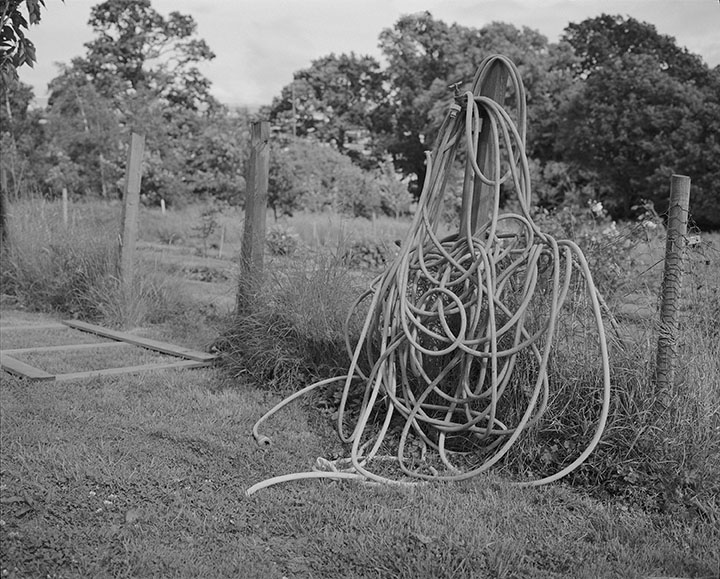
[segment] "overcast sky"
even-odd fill
[[[174,10],[192,16],[198,24],[198,35],[208,43],[217,57],[201,69],[212,82],[214,95],[224,103],[250,106],[268,104],[292,78],[293,72],[308,67],[314,59],[333,53],[369,54],[379,59],[378,38],[381,31],[392,26],[401,15],[429,9],[435,19],[479,29],[494,20],[537,29],[554,43],[568,24],[605,13],[629,16],[655,25],[659,32],[675,37],[678,44],[699,55],[711,66],[720,65],[720,2],[716,0],[152,0],[153,7],[164,15]],[[83,43],[92,39],[92,31],[87,25],[90,9],[99,0],[47,0],[41,23],[31,28],[29,35],[36,45],[38,61],[34,69],[21,68],[20,79],[34,87],[36,97],[43,98],[49,81],[57,74],[56,62],[69,63],[73,57],[84,55]]]

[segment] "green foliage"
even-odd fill
[[[295,139],[283,148],[275,148],[270,160],[270,169],[268,203],[275,213],[291,215],[296,209],[304,209],[313,212],[331,210],[353,216],[371,217],[374,212],[380,211],[382,203],[381,183],[376,176],[354,165],[350,159],[330,146],[307,139]]]
[[[570,23],[565,29],[564,38],[573,48],[578,58],[578,62],[574,68],[577,76],[585,76],[598,71],[617,58],[624,55],[648,55],[658,62],[660,68],[670,76],[685,81],[704,78],[707,73],[707,68],[696,55],[691,54],[685,49],[678,47],[674,38],[666,35],[659,34],[653,25],[632,18],[615,15],[602,14],[601,16],[587,19],[579,23]]]
[[[376,270],[380,269],[387,264],[393,255],[391,250],[386,241],[375,239],[361,239],[351,243],[344,251],[343,260],[349,267],[356,268],[366,268]]]
[[[129,131],[141,132],[147,136],[143,181],[143,200],[149,204],[159,204],[162,198],[169,205],[207,196],[226,199],[236,196],[245,187],[241,175],[245,151],[247,115],[243,112],[233,112],[218,104],[209,92],[209,82],[198,71],[196,65],[213,57],[205,42],[195,37],[196,26],[191,17],[172,12],[166,19],[155,11],[148,0],[110,0],[93,7],[90,22],[98,38],[86,44],[87,53],[61,69],[61,73],[51,82],[47,129],[49,138],[44,155],[52,170],[46,171],[45,188],[55,194],[64,186],[74,194],[116,196],[121,190]]]
[[[91,321],[101,321],[114,326],[133,325],[149,321],[159,322],[176,313],[183,296],[170,280],[147,267],[139,265],[130,299],[126,300],[118,275],[118,251],[116,237],[112,234],[119,222],[119,214],[104,207],[82,206],[74,208],[72,220],[65,224],[60,213],[59,204],[39,200],[12,204],[13,219],[9,228],[11,243],[3,247],[2,266],[0,277],[4,294],[25,308],[41,311],[50,311]]]
[[[270,229],[267,233],[265,240],[266,245],[271,254],[277,256],[289,256],[294,254],[298,248],[299,244],[299,237],[291,229],[276,225]]]
[[[45,6],[44,0],[6,0],[3,4],[0,14],[0,78],[5,84],[17,79],[17,69],[24,65],[32,67],[36,59],[35,47],[31,40],[25,35],[30,25],[39,23],[41,19],[41,7]],[[27,19],[20,8],[24,3],[27,14]]]
[[[202,253],[203,257],[208,257],[208,243],[210,238],[220,225],[219,218],[225,208],[223,204],[211,199],[203,203],[198,222],[191,228],[195,236],[201,240],[202,244]]]
[[[696,57],[678,48],[670,38],[658,34],[652,26],[630,19],[604,16],[568,27],[566,35],[582,59],[579,73],[584,79],[579,89],[566,103],[556,145],[564,159],[573,163],[581,170],[595,173],[591,182],[613,217],[626,219],[633,216],[632,208],[643,199],[651,200],[661,213],[666,212],[670,174],[677,173],[689,175],[693,180],[691,211],[699,226],[720,227],[720,199],[716,185],[720,176],[720,165],[714,160],[720,157],[720,145],[715,136],[720,128],[720,70],[711,71]]]
[[[2,104],[0,108],[0,165],[4,171],[6,179],[4,185],[9,196],[16,199],[27,190],[36,191],[42,183],[47,166],[44,162],[43,155],[44,132],[39,122],[41,117],[40,112],[29,107],[33,97],[32,88],[16,79],[10,78],[0,84],[0,97]]]
[[[519,29],[509,24],[493,23],[479,30],[455,24],[449,25],[433,18],[429,11],[401,17],[392,29],[385,29],[380,36],[380,46],[388,63],[387,75],[391,87],[385,125],[376,127],[387,149],[392,155],[396,168],[413,179],[411,190],[417,195],[425,173],[425,152],[433,141],[454,94],[450,86],[459,82],[461,91],[467,88],[483,58],[495,52],[509,56],[518,66],[530,98],[530,118],[537,122],[529,147],[538,151],[534,154],[548,154],[550,136],[558,121],[554,109],[574,80],[568,72],[574,58],[566,46],[550,45],[545,37],[530,28]]]
[[[165,18],[152,8],[150,0],[107,0],[92,8],[89,23],[98,37],[86,44],[87,56],[77,62],[78,67],[92,79],[99,92],[108,98],[118,97],[131,89],[135,91],[147,91],[171,105],[183,109],[195,110],[214,102],[209,93],[209,83],[199,72],[194,64],[213,59],[214,55],[205,42],[194,37],[197,27],[192,17],[173,11]]]
[[[720,69],[713,70],[649,24],[625,17],[605,15],[569,25],[560,43],[551,43],[535,30],[496,22],[478,29],[436,20],[428,11],[404,16],[378,36],[385,66],[369,56],[328,54],[295,73],[292,81],[262,113],[273,122],[269,201],[276,217],[302,210],[340,212],[351,216],[400,215],[410,210],[409,192],[416,195],[425,176],[426,153],[454,96],[450,84],[465,89],[481,60],[491,53],[503,53],[517,64],[528,93],[528,153],[534,160],[533,175],[538,205],[548,210],[599,199],[615,219],[630,219],[646,199],[665,212],[669,174],[682,173],[692,177],[691,213],[697,226],[720,228],[719,166],[720,148]],[[64,187],[73,195],[116,196],[121,189],[128,133],[133,129],[147,135],[142,197],[146,204],[181,204],[211,197],[229,201],[243,193],[249,114],[220,106],[211,95],[209,83],[198,71],[198,66],[214,57],[206,42],[198,38],[194,19],[174,11],[164,17],[146,0],[107,0],[92,8],[90,24],[95,34],[84,55],[63,68],[51,84],[51,99],[44,117],[27,109],[33,94],[18,82],[3,87],[6,104],[0,113],[5,168],[11,193],[20,197],[26,190],[56,196]],[[452,182],[446,204],[449,221],[456,218],[460,187]],[[40,0],[27,1],[31,23],[39,17]],[[4,27],[22,32],[28,25],[5,18]],[[511,110],[515,95],[510,90],[506,98]],[[504,199],[512,200],[511,192],[503,191]]]
[[[358,56],[351,54],[332,55],[313,61],[312,67],[295,72],[293,82],[282,89],[281,96],[275,98],[267,114],[270,121],[286,134],[301,137],[311,136],[319,141],[332,144],[341,152],[354,158],[362,164],[364,155],[370,155],[372,147],[369,143],[358,148],[353,146],[353,135],[357,133],[370,139],[376,112],[384,103],[387,93],[383,85],[384,75],[378,62],[370,56]]]
[[[48,191],[56,196],[65,187],[71,194],[90,196],[99,193],[102,197],[117,196],[124,172],[125,159],[121,157],[118,145],[124,136],[110,101],[100,94],[92,82],[74,66],[63,66],[60,74],[49,83],[51,93],[47,115],[46,134],[49,138],[45,146],[45,163],[51,166],[44,181]]]

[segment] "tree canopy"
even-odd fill
[[[528,117],[527,151],[531,159],[537,204],[547,209],[601,199],[615,218],[633,218],[635,207],[649,200],[664,212],[670,173],[684,173],[692,178],[691,210],[697,225],[720,228],[720,66],[713,69],[646,22],[607,14],[568,25],[559,42],[551,42],[536,30],[495,22],[478,29],[436,19],[428,11],[402,16],[378,36],[383,63],[368,55],[330,54],[295,72],[292,80],[260,114],[272,122],[275,138],[270,197],[277,213],[331,206],[358,215],[406,210],[408,198],[397,193],[405,186],[416,196],[425,175],[425,158],[457,89],[468,87],[481,60],[492,53],[506,54],[518,67],[527,91]],[[50,99],[43,126],[27,107],[33,95],[20,83],[4,86],[1,121],[5,166],[16,191],[24,184],[51,193],[65,186],[76,194],[117,194],[128,135],[134,127],[146,133],[146,159],[143,186],[146,202],[178,202],[207,197],[229,198],[242,190],[249,114],[224,108],[212,97],[210,81],[199,71],[215,54],[199,35],[193,17],[176,12],[160,15],[147,0],[106,0],[92,8],[89,23],[95,33],[82,55],[62,66],[50,85]],[[2,18],[2,63],[12,68],[33,62],[33,47],[25,35],[28,25],[38,20],[42,0],[12,0]],[[16,17],[23,4],[29,16]]]
[[[200,73],[198,65],[215,57],[207,43],[197,37],[197,26],[191,16],[172,11],[167,17],[157,12],[148,0],[107,0],[91,8],[89,23],[96,37],[85,44],[86,53],[60,68],[60,74],[51,82],[48,112],[49,156],[60,170],[53,172],[55,185],[70,183],[76,193],[93,190],[105,195],[116,192],[121,179],[128,133],[132,129],[146,134],[146,152],[143,191],[147,202],[181,202],[208,195],[227,197],[242,186],[243,141],[245,132],[241,118],[230,114],[210,93],[211,83]]]
[[[693,181],[691,208],[695,221],[701,226],[720,227],[720,143],[717,138],[720,130],[720,69],[710,70],[699,58],[676,46],[673,39],[657,33],[653,26],[631,19],[604,15],[567,28],[566,37],[580,59],[575,74],[583,80],[578,89],[564,104],[556,144],[561,158],[575,165],[576,173],[590,171],[592,185],[613,215],[621,219],[633,216],[633,208],[645,200],[653,202],[661,213],[667,209],[668,181],[672,172],[690,175]]]

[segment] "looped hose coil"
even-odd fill
[[[367,313],[357,344],[346,343],[351,359],[348,374],[311,384],[281,402],[262,417],[252,430],[259,444],[269,446],[269,439],[258,432],[259,425],[287,404],[314,389],[336,382],[344,383],[336,425],[342,441],[351,445],[350,457],[334,463],[320,460],[314,471],[272,478],[248,488],[247,494],[280,482],[310,478],[348,479],[395,484],[469,479],[491,468],[506,456],[523,432],[540,423],[550,401],[549,367],[558,317],[574,286],[573,274],[581,276],[595,326],[602,374],[601,402],[592,439],[571,463],[549,476],[516,484],[541,485],[560,479],[581,465],[597,446],[607,420],[610,396],[609,360],[599,296],[583,253],[573,241],[557,240],[540,230],[531,217],[530,173],[525,149],[526,115],[524,87],[516,67],[505,56],[491,56],[480,65],[471,90],[457,97],[443,122],[432,153],[427,155],[427,172],[415,217],[395,259],[353,306],[347,321],[366,303]],[[465,145],[466,167],[460,233],[438,238],[443,196],[459,145]],[[514,118],[497,102],[481,93],[494,67],[506,70],[516,102]],[[519,212],[499,215],[500,193],[503,183],[517,195]],[[478,183],[491,192],[489,216],[471,212]],[[491,174],[484,174],[477,161],[481,144],[479,134],[485,122]],[[347,405],[357,383],[365,387],[360,408],[352,416]]]

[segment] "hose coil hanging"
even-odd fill
[[[357,345],[346,341],[351,360],[348,374],[309,385],[281,402],[256,422],[252,433],[261,445],[271,443],[257,432],[261,423],[287,404],[314,389],[335,382],[344,382],[336,426],[341,440],[352,445],[350,457],[333,463],[320,458],[314,472],[285,475],[261,482],[246,490],[247,495],[273,484],[303,478],[345,478],[403,485],[424,480],[465,480],[486,471],[504,458],[524,431],[541,421],[550,400],[549,366],[558,316],[572,290],[573,273],[581,275],[597,332],[602,376],[601,403],[592,439],[572,462],[550,476],[517,484],[540,485],[560,479],[581,465],[597,446],[607,420],[610,397],[609,361],[599,296],[583,253],[573,241],[558,240],[540,230],[531,217],[530,171],[525,150],[526,115],[524,87],[516,66],[504,56],[494,55],[482,61],[474,80],[472,90],[457,96],[443,122],[432,153],[427,153],[427,172],[415,217],[394,261],[356,301],[347,320],[369,299],[368,310]],[[458,148],[464,142],[466,162],[460,232],[443,238],[438,237],[443,197]],[[499,102],[481,94],[488,78],[499,66],[505,70],[515,96],[517,125]],[[519,213],[499,213],[501,185],[507,183],[517,195]],[[359,385],[365,389],[352,431],[347,433],[349,395]],[[481,129],[484,123],[492,173],[484,174],[477,161]],[[491,192],[488,215],[476,209],[478,185]],[[387,462],[394,464],[395,473],[388,473]]]

